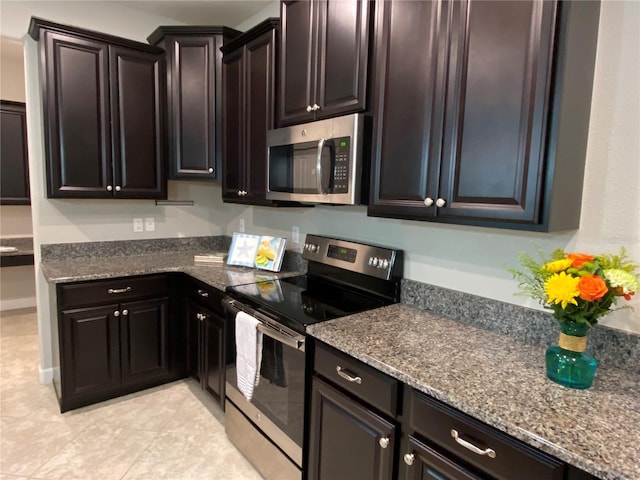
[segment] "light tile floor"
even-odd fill
[[[224,414],[214,402],[207,397],[196,382],[189,380],[175,382],[61,414],[51,385],[41,385],[38,381],[38,345],[36,315],[32,310],[16,310],[0,314],[0,480],[35,479],[60,480],[257,480],[262,478],[227,439],[224,430]]]

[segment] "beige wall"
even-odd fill
[[[3,100],[9,100],[21,102],[25,102],[24,65],[24,58],[22,42],[18,40],[2,36],[0,36],[0,95]]]
[[[7,100],[25,102],[24,55],[21,41],[0,36],[0,99]],[[36,306],[34,266],[22,266],[20,267],[5,267],[0,270],[0,311]],[[0,209],[0,238],[32,236],[31,207],[23,205],[2,205]]]

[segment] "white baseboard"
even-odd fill
[[[0,300],[0,311],[7,311],[12,310],[32,307],[36,307],[36,297],[27,297],[25,298],[21,298]]]
[[[41,384],[47,384],[52,382],[54,378],[59,378],[59,367],[55,367],[57,368],[52,368],[42,369],[42,367],[39,371],[39,380]]]

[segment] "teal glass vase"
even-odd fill
[[[585,351],[587,335],[591,326],[583,323],[561,322],[561,331],[558,344],[550,346],[546,352],[546,372],[549,379],[566,387],[577,389],[587,389],[591,387],[596,374],[597,362],[595,358]]]

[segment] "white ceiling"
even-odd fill
[[[185,24],[196,25],[223,25],[231,27],[235,27],[250,17],[269,6],[270,2],[266,0],[163,0],[157,1],[137,0],[129,1],[114,1],[113,3],[119,4],[128,8],[169,18]]]

